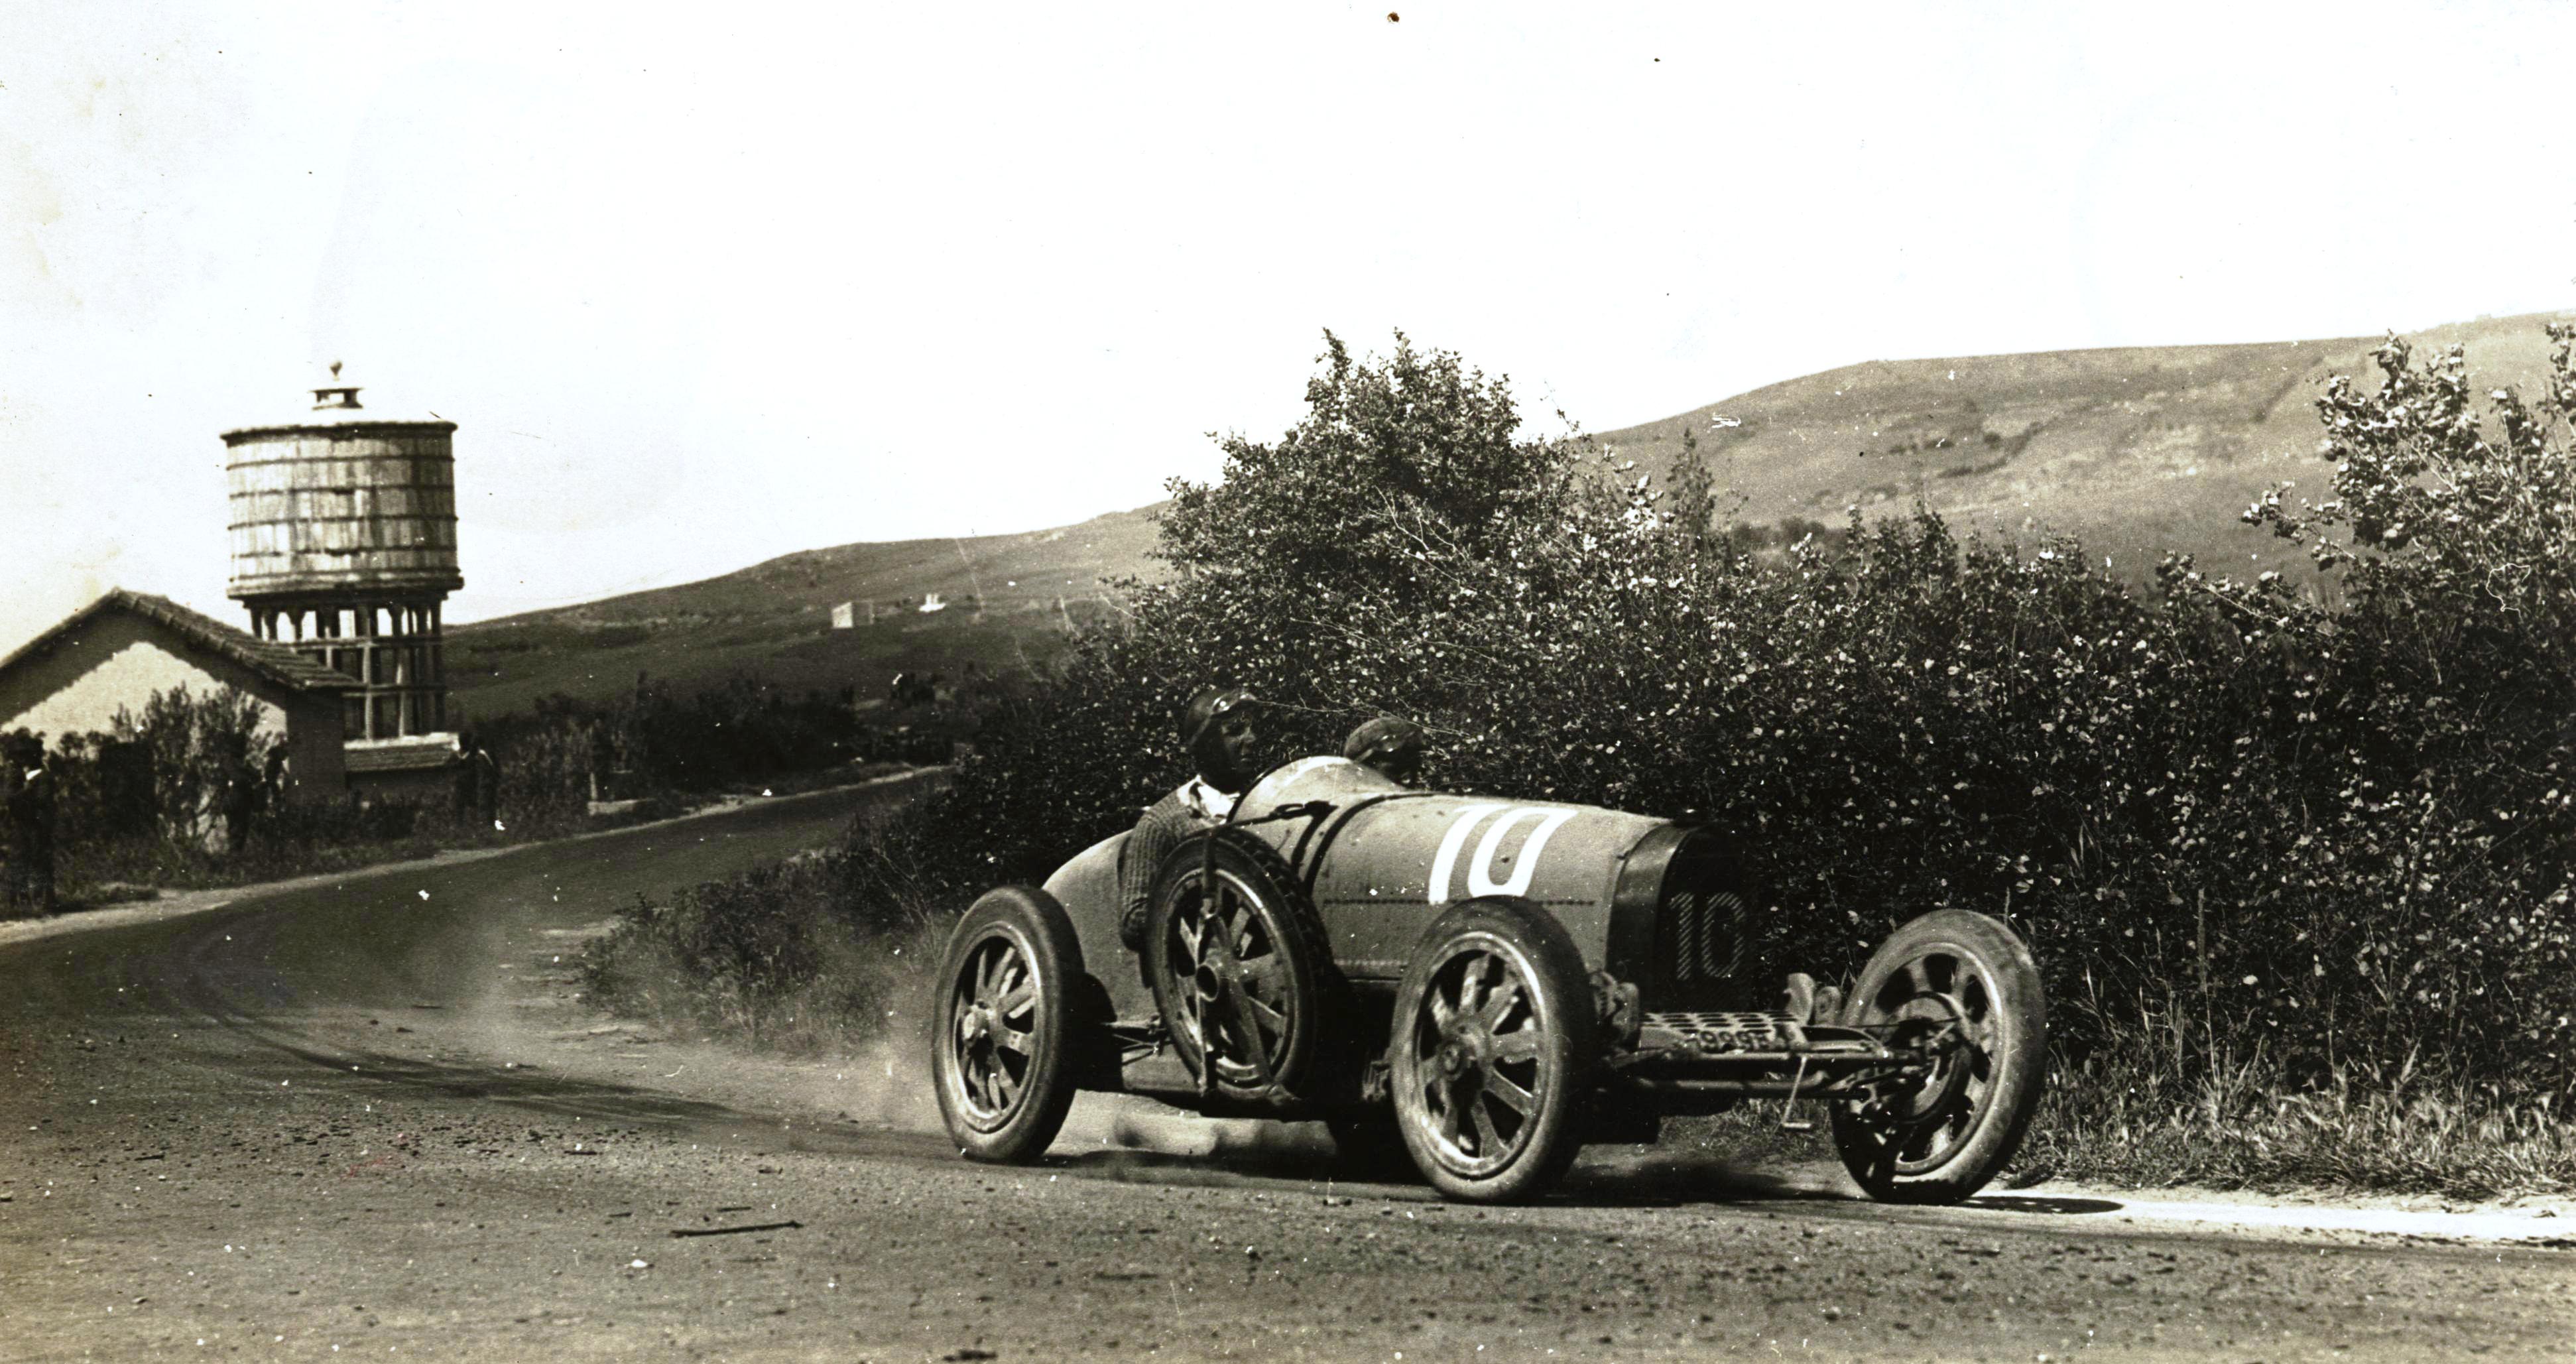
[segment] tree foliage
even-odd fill
[[[1417,570],[1428,550],[1480,559],[1506,550],[1529,519],[1562,492],[1565,469],[1560,445],[1518,438],[1520,419],[1504,380],[1488,380],[1446,352],[1422,354],[1399,332],[1394,353],[1382,362],[1356,361],[1340,339],[1327,332],[1322,371],[1307,383],[1308,415],[1274,444],[1224,437],[1224,474],[1213,486],[1173,480],[1157,556],[1176,565],[1185,577],[1255,578],[1414,602],[1423,586]]]
[[[1699,817],[1730,839],[1758,891],[1767,970],[1848,971],[1894,923],[1946,905],[2006,914],[2039,948],[2069,1053],[2155,1038],[2186,1069],[2255,1056],[2317,1080],[2436,1073],[2536,1091],[2576,1078],[2569,741],[2576,482],[2568,337],[2561,333],[2547,401],[2476,394],[2456,353],[2421,367],[2392,341],[2375,391],[2338,379],[2319,398],[2336,500],[2303,510],[2276,493],[2248,515],[2314,548],[2339,591],[2330,603],[2270,576],[2238,583],[2175,559],[2145,588],[2091,567],[2080,545],[1961,542],[1927,510],[1773,550],[1712,532],[1717,498],[1704,479],[1656,480],[1592,441],[1520,439],[1507,386],[1399,338],[1392,356],[1359,360],[1329,337],[1302,421],[1274,444],[1229,439],[1220,483],[1177,486],[1162,545],[1178,577],[1133,592],[1131,613],[989,728],[953,791],[879,838],[904,856],[909,882],[956,900],[999,880],[1036,880],[1080,846],[1119,830],[1183,773],[1169,711],[1196,684],[1239,681],[1269,697],[1283,753],[1332,751],[1360,718],[1400,713],[1431,729],[1437,785]]]
[[[181,842],[201,841],[220,820],[219,795],[228,783],[256,781],[261,753],[272,733],[264,733],[265,715],[257,700],[229,686],[200,694],[181,683],[151,694],[140,716],[121,707],[112,722],[112,737],[119,742],[138,744],[146,755],[152,783],[152,803],[166,835]]]

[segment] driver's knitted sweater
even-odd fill
[[[1123,907],[1119,928],[1120,940],[1131,951],[1142,951],[1152,890],[1165,860],[1191,834],[1223,823],[1231,812],[1235,799],[1195,776],[1146,810],[1120,851],[1119,880]]]

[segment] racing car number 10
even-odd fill
[[[1532,883],[1541,856],[1552,834],[1581,811],[1574,808],[1477,803],[1459,810],[1439,845],[1427,880],[1426,901],[1434,907],[1461,899],[1526,895]],[[1523,820],[1536,820],[1512,861],[1508,880],[1497,880],[1495,870],[1505,836]],[[1459,857],[1477,827],[1499,812],[1499,817],[1491,820],[1470,862],[1463,895],[1450,893]]]

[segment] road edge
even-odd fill
[[[442,850],[426,858],[413,858],[266,882],[174,892],[152,900],[120,902],[43,918],[0,921],[0,947],[77,933],[99,931],[184,917],[278,894],[496,858],[524,851],[628,834],[726,814],[755,805],[789,804],[953,773],[953,765],[937,765],[884,775],[863,781],[782,796],[727,796],[664,819],[494,847]]]

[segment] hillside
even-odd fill
[[[897,671],[960,673],[969,662],[988,669],[1012,668],[1057,649],[1071,626],[1111,610],[1102,579],[1152,574],[1153,507],[1025,534],[856,544],[790,554],[712,579],[450,628],[447,659],[453,694],[470,716],[492,716],[528,708],[540,697],[559,692],[597,700],[631,687],[640,673],[687,690],[750,674],[792,691],[857,689],[860,696],[881,695]],[[853,602],[854,628],[831,629],[832,607]],[[933,593],[946,605],[938,611],[921,610]]]
[[[2233,518],[2273,482],[2290,479],[2322,496],[2325,469],[2312,458],[2320,435],[2312,402],[2331,373],[2376,377],[2368,356],[2380,337],[2235,345],[2114,349],[1864,363],[1788,381],[1599,437],[1645,469],[1666,470],[1680,451],[1684,427],[1697,430],[1702,458],[1742,502],[1733,519],[1771,527],[1794,518],[1839,525],[1850,505],[1871,513],[1905,510],[1919,496],[1958,527],[2025,538],[2042,530],[2070,531],[2123,568],[2145,569],[2168,548],[2194,552],[2209,566],[2298,567],[2305,559]],[[2536,392],[2546,368],[2545,314],[2487,319],[2408,334],[2420,354],[2463,343],[2476,380]]]
[[[2168,549],[2195,553],[2209,567],[2302,569],[2305,559],[2233,518],[2275,480],[2294,480],[2321,497],[2325,471],[2313,458],[2319,434],[2312,402],[2330,373],[2371,376],[2372,337],[2236,345],[2113,349],[1864,363],[1788,381],[1597,437],[1646,469],[1669,470],[1686,427],[1699,432],[1701,456],[1741,502],[1732,519],[1773,528],[1805,521],[1839,525],[1849,505],[1877,515],[1907,509],[1918,495],[1960,528],[2028,539],[2045,530],[2072,532],[2125,572],[2143,572]],[[714,579],[453,628],[448,659],[455,693],[470,715],[500,715],[558,691],[597,699],[631,686],[640,671],[687,689],[750,673],[790,689],[880,695],[895,672],[1011,668],[1057,649],[1071,626],[1110,610],[1101,579],[1153,575],[1154,507],[1029,534],[862,544],[791,554]],[[2470,322],[2409,334],[2421,352],[2463,343],[2478,381],[2536,392],[2546,367],[2545,314]],[[857,602],[857,628],[829,629],[831,607]],[[936,613],[919,609],[934,592],[949,605]]]

